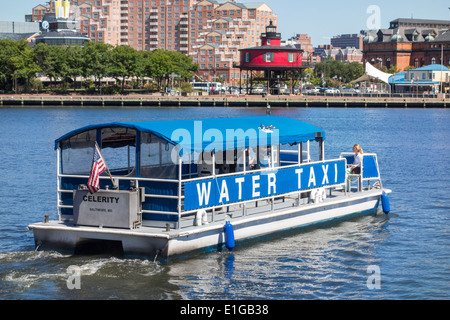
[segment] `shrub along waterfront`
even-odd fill
[[[198,65],[193,63],[190,57],[177,52],[161,50],[149,51],[138,51],[128,46],[113,46],[102,43],[89,42],[84,47],[72,46],[50,46],[42,42],[31,48],[25,40],[15,41],[3,38],[0,42],[0,92],[10,92],[21,93],[42,92],[44,84],[37,78],[44,76],[50,80],[50,91],[64,93],[69,90],[93,93],[124,93],[126,82],[131,81],[136,86],[143,83],[144,79],[151,80],[147,85],[147,90],[160,90],[172,81],[171,74],[177,74],[177,81],[190,81],[198,69]],[[106,78],[115,78],[117,85],[110,87],[102,87],[102,81]],[[83,79],[82,84],[77,86],[76,78]]]

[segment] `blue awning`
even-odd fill
[[[178,145],[186,150],[200,152],[216,148],[222,150],[238,147],[245,147],[265,144],[269,141],[275,142],[277,137],[279,143],[293,145],[298,143],[321,139],[325,139],[325,132],[317,127],[299,120],[283,117],[267,116],[253,117],[219,118],[208,119],[190,120],[158,121],[134,122],[119,122],[91,125],[69,132],[55,141],[55,149],[60,142],[82,132],[99,128],[118,127],[131,128],[141,132],[150,133],[174,145]]]

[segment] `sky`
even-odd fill
[[[358,33],[362,30],[385,28],[389,28],[389,22],[398,18],[434,19],[441,20],[450,20],[450,2],[446,0],[430,0],[426,1],[410,0],[360,0],[356,1],[324,0],[259,0],[265,2],[273,9],[279,20],[279,31],[282,35],[283,39],[287,39],[299,33],[308,34],[312,39],[313,45],[330,44],[331,37],[341,34]],[[31,13],[31,9],[35,6],[46,2],[46,0],[0,0],[0,21],[24,21],[25,14]],[[253,2],[258,0],[238,0],[240,2]]]

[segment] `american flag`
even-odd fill
[[[87,185],[89,192],[92,194],[98,191],[99,189],[99,175],[105,170],[106,166],[105,167],[105,162],[98,148],[97,143],[95,146],[94,152],[93,161],[88,182]]]

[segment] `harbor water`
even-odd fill
[[[450,155],[450,114],[447,109],[281,108],[272,110],[272,115],[285,116],[308,122],[326,130],[325,158],[337,158],[342,151],[351,152],[353,144],[359,143],[365,152],[377,153],[384,186],[394,191],[389,195],[391,211],[388,215],[381,213],[323,227],[283,235],[262,241],[238,246],[232,251],[212,252],[167,262],[96,255],[70,255],[65,253],[35,251],[32,231],[25,231],[29,223],[42,221],[45,214],[56,220],[56,156],[54,140],[70,130],[89,124],[117,121],[163,120],[265,115],[265,108],[136,108],[0,108],[0,300],[91,299],[220,300],[245,300],[365,299],[370,300],[393,299],[450,299],[450,203],[448,192],[450,185],[449,161]]]

